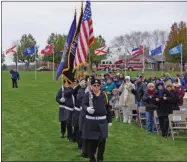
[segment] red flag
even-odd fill
[[[45,47],[46,48],[41,50],[41,54],[48,55],[53,53],[54,45],[52,44],[50,45],[48,45]]]
[[[15,53],[17,52],[17,48],[16,50],[17,45],[14,45],[14,46],[10,48],[5,51],[5,54],[14,53]]]
[[[98,56],[107,54],[108,52],[108,47],[106,45],[102,47],[95,50],[95,54]]]

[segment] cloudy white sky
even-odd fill
[[[94,32],[96,36],[100,34],[104,37],[108,44],[116,36],[137,30],[142,31],[148,30],[149,31],[156,29],[167,30],[169,31],[172,23],[176,21],[187,21],[187,2],[168,2],[164,3],[158,2],[157,3],[153,2],[93,2],[91,3]],[[63,34],[67,34],[71,23],[73,18],[75,6],[77,9],[77,13],[79,14],[81,2],[2,2],[2,49],[4,50],[12,46],[13,41],[19,40],[22,34],[26,34],[31,33],[34,37],[41,48],[46,45],[46,41],[51,32]],[[6,63],[11,65],[12,61],[12,56],[10,55],[6,57]]]

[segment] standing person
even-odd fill
[[[121,81],[120,83],[118,75],[116,75],[113,77],[113,81],[115,85],[115,87],[118,89],[121,85]]]
[[[184,79],[186,86],[186,91],[187,89],[187,69],[186,67],[184,75]]]
[[[154,83],[152,84],[156,85],[156,81],[157,79],[154,73],[152,73],[152,76],[148,79],[148,83]]]
[[[130,114],[131,109],[131,105],[135,104],[134,103],[134,96],[132,92],[135,88],[134,84],[132,84],[130,80],[130,76],[126,76],[126,78],[125,76],[126,82],[123,82],[119,89],[119,92],[121,92],[121,94],[119,98],[119,105],[121,105],[123,112],[123,122],[126,123],[128,122],[130,125],[131,121],[131,118],[129,114]]]
[[[68,81],[64,80],[64,87],[60,88],[56,96],[56,100],[61,106],[61,108],[65,109],[63,110],[63,114],[61,114],[62,116],[63,121],[66,121],[68,134],[67,137],[69,142],[70,142],[74,141],[72,139],[72,131],[73,133],[72,124],[72,113],[74,109],[74,104],[72,92],[72,88],[70,84],[69,85]]]
[[[120,116],[119,98],[119,93],[117,89],[113,89],[113,96],[111,100],[110,99],[110,104],[112,107],[113,110],[114,108],[115,117],[116,122],[119,118]]]
[[[145,92],[143,97],[142,99],[146,108],[146,123],[147,131],[150,132],[154,131],[154,112],[153,114],[154,110],[158,109],[157,108],[156,103],[156,98],[155,87],[154,83],[149,83],[147,87],[147,91]]]
[[[124,82],[125,78],[123,73],[120,73],[119,76],[119,80],[121,83]]]
[[[168,135],[169,122],[168,115],[173,113],[174,106],[176,105],[176,101],[177,102],[175,93],[172,90],[172,85],[171,83],[167,83],[166,85],[166,89],[165,91],[162,84],[159,84],[158,87],[158,92],[156,100],[158,102],[158,106],[157,113],[158,114],[160,127],[162,134],[163,137],[167,137]]]
[[[12,79],[11,77],[12,81],[12,88],[18,88],[17,80],[21,79],[20,78],[20,76],[16,69],[11,69],[10,72],[11,75],[12,73]]]
[[[178,102],[179,106],[182,106],[183,104],[183,98],[185,94],[184,87],[182,86],[179,78],[175,79],[175,80],[173,84],[175,90],[178,95]]]
[[[100,84],[101,86],[100,80],[95,79],[91,81],[92,92],[90,93],[86,93],[83,99],[83,102],[82,107],[84,111],[86,114],[86,118],[85,123],[83,129],[83,136],[86,140],[87,138],[88,146],[88,150],[89,154],[90,162],[96,162],[95,155],[94,155],[98,147],[97,158],[97,162],[102,162],[104,158],[103,153],[104,155],[106,139],[108,136],[108,126],[111,126],[112,124],[111,112],[108,101],[108,98],[106,94],[100,90]]]

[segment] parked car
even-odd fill
[[[51,69],[45,66],[42,66],[38,68],[37,71],[53,71]]]

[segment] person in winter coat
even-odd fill
[[[120,115],[119,110],[120,112],[119,108],[120,110],[119,103],[119,93],[117,89],[114,89],[113,92],[113,96],[111,100],[110,101],[110,105],[112,105],[112,107],[114,110],[115,116],[115,120],[118,120]]]
[[[178,97],[178,102],[179,106],[182,106],[183,104],[183,98],[185,94],[184,87],[181,85],[180,80],[178,77],[174,82],[173,85],[175,89],[176,93],[177,91]]]
[[[148,83],[154,83],[152,84],[156,85],[156,81],[157,79],[154,73],[152,73],[152,76],[148,79]]]
[[[115,87],[118,89],[121,85],[121,81],[120,83],[118,75],[116,75],[113,77],[113,81],[115,85]]]
[[[179,74],[175,75],[177,76],[177,80],[178,78],[181,85],[184,89],[186,89],[186,85],[185,80],[181,77],[183,76]]]
[[[65,121],[67,125],[67,129],[68,133],[67,137],[69,142],[70,142],[74,141],[72,139],[72,131],[73,133],[72,124],[72,113],[74,109],[74,103],[73,99],[72,88],[68,82],[69,81],[64,80],[64,87],[60,88],[56,96],[56,100],[60,105],[60,113],[59,111],[61,121]],[[64,136],[64,132],[62,132],[62,136]]]
[[[157,114],[158,114],[160,127],[162,134],[163,137],[167,137],[168,135],[169,122],[168,115],[173,113],[173,110],[174,106],[176,103],[177,102],[176,95],[172,89],[172,85],[171,83],[167,83],[166,85],[166,89],[163,90],[160,85],[159,84],[160,88],[159,89],[164,91],[163,92],[162,97],[160,98],[156,98],[157,104],[158,105]],[[157,95],[159,95],[158,93]]]
[[[187,67],[185,70],[184,76],[184,80],[186,84],[186,90],[187,88]]]
[[[113,89],[115,89],[116,88],[114,82],[112,82],[112,78],[107,78],[107,81],[102,90],[107,93],[109,101],[112,99],[113,94],[112,93]]]
[[[12,88],[18,88],[17,80],[21,79],[20,78],[20,76],[18,72],[16,71],[18,70],[13,69],[15,70],[11,69],[13,70],[10,70],[10,74],[12,74],[12,78],[11,76],[12,82]]]
[[[119,80],[121,83],[124,82],[125,78],[123,73],[120,73],[119,76]]]
[[[123,111],[123,122],[126,123],[128,122],[129,124],[131,123],[131,119],[129,115],[129,114],[131,110],[131,106],[134,105],[134,94],[131,92],[135,89],[134,84],[132,84],[130,80],[130,76],[126,76],[126,78],[125,76],[126,82],[123,82],[119,89],[119,92],[121,92],[121,94],[119,98],[119,104],[121,107]]]
[[[143,106],[142,98],[146,90],[146,86],[142,81],[142,76],[138,76],[140,77],[136,80],[135,87],[135,91],[133,91],[133,93],[135,96],[135,102],[139,108],[140,105],[141,106]]]
[[[153,114],[154,110],[158,109],[157,108],[156,103],[156,96],[155,87],[154,83],[149,83],[147,87],[147,91],[145,92],[143,97],[142,99],[146,108],[146,123],[147,131],[150,132],[154,131],[154,112]]]
[[[91,83],[92,91],[85,94],[83,100],[82,107],[84,111],[86,114],[86,118],[85,123],[83,127],[83,136],[86,140],[87,138],[88,146],[88,150],[89,154],[90,162],[96,162],[95,153],[98,147],[97,156],[97,162],[102,162],[104,158],[104,154],[105,148],[106,139],[108,136],[108,126],[112,126],[112,122],[111,111],[109,105],[107,94],[101,91],[100,88],[100,84],[101,86],[100,80],[95,79],[91,81]]]

